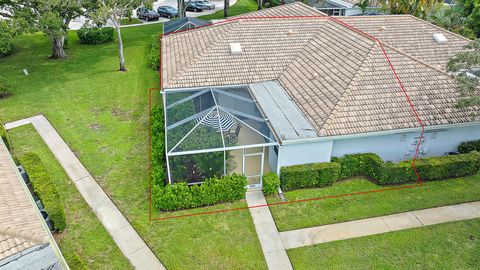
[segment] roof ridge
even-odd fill
[[[162,88],[168,88],[169,82],[175,79],[176,78],[180,77],[192,66],[202,57],[204,57],[211,49],[215,47],[214,45],[220,42],[227,36],[238,26],[241,21],[237,20],[238,21],[233,21],[222,24],[214,25],[216,26],[220,26],[218,25],[224,26],[228,24],[232,27],[227,27],[227,29],[224,34],[216,35],[216,37],[219,37],[207,47],[206,50],[194,56],[184,68],[175,74],[175,77],[167,79],[169,80],[165,82],[167,87],[163,86],[163,81],[162,84]],[[194,29],[192,30],[196,30],[198,29]],[[185,32],[189,32],[191,31],[187,31]],[[163,58],[163,53],[162,56]]]
[[[318,132],[321,137],[322,133],[325,128],[324,126],[331,123],[335,117],[334,113],[338,110],[337,109],[351,92],[351,87],[352,89],[353,85],[364,71],[365,65],[367,63],[371,60],[370,56],[378,45],[378,43],[374,42],[368,53],[363,60],[359,68],[356,72],[352,79],[349,83],[345,91],[340,98],[331,111],[329,116],[328,117],[324,122],[322,126],[322,129],[318,131]]]
[[[37,244],[45,244],[49,242],[48,236],[44,236],[33,233],[27,230],[19,229],[16,228],[16,226],[8,226],[1,224],[0,225],[0,234],[3,234],[14,238],[21,239]]]

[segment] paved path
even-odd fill
[[[435,208],[420,210],[385,216],[347,222],[284,232],[279,233],[286,249],[289,249],[306,246],[340,240],[360,237],[413,228],[449,222],[476,218],[480,218],[480,202],[475,202]]]
[[[136,269],[166,269],[122,214],[77,158],[57,132],[43,115],[40,115],[10,123],[5,124],[6,129],[10,129],[27,124],[32,124],[64,169],[86,201],[112,237],[120,249]]]
[[[251,190],[246,193],[246,199],[249,207],[256,206],[261,206],[259,207],[249,208],[264,255],[269,269],[272,270],[289,270],[293,268],[287,254],[269,209],[266,205],[266,202],[262,190]]]

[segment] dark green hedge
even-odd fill
[[[9,151],[11,146],[9,136],[4,126],[4,125],[0,119],[0,137],[3,141]]]
[[[280,180],[278,176],[273,172],[269,172],[271,173],[264,174],[262,179],[263,193],[266,195],[272,195],[278,193],[278,189],[280,186]]]
[[[364,176],[368,177],[372,179],[379,179],[382,173],[384,162],[377,154],[371,153],[363,153],[359,154],[348,154],[342,157],[337,159],[341,166],[341,178],[348,178],[356,176]]]
[[[36,154],[30,153],[26,153],[18,159],[21,165],[25,168],[33,187],[35,194],[39,197],[55,227],[59,231],[63,231],[66,226],[65,214],[63,205],[55,185],[49,175],[40,158]]]
[[[162,187],[156,184],[153,189],[153,203],[155,207],[161,210],[171,211],[198,207],[239,200],[244,198],[246,190],[247,181],[244,176],[233,174],[233,175],[217,178],[211,178],[206,180],[203,184],[199,185],[188,186],[185,182],[173,184]]]
[[[466,153],[468,153],[472,151],[480,151],[480,140],[476,140],[474,141],[462,142],[458,147],[458,151],[463,154]]]
[[[12,91],[12,87],[11,85],[7,79],[1,76],[0,77],[0,99],[6,98],[12,95],[11,89]]]
[[[415,164],[422,181],[431,181],[471,175],[477,172],[480,167],[480,156],[479,152],[474,151],[467,154],[456,155],[437,157],[432,157],[419,159]],[[394,184],[412,182],[418,180],[411,165],[411,161],[404,161],[396,164],[391,162],[387,162],[384,167],[384,172],[382,176],[379,180],[379,184]]]
[[[151,173],[152,181],[154,185],[164,186],[166,176],[165,169],[165,152],[164,123],[164,113],[162,108],[158,106],[154,106],[152,109],[152,121],[151,125],[152,131],[152,164]]]
[[[154,34],[156,35],[152,35],[151,42],[149,48],[148,59],[148,63],[151,68],[155,70],[159,70],[160,64],[160,38],[158,34]]]
[[[327,186],[331,184],[340,178],[341,167],[339,163],[335,162],[326,162],[324,163],[319,163],[299,165],[284,167],[281,168],[281,173],[280,177],[281,181],[281,186],[283,190],[290,190],[300,188],[307,188]]]
[[[80,39],[80,43],[85,44],[101,44],[111,42],[114,40],[114,29],[111,27],[106,27],[102,28],[82,28],[77,31],[77,35]]]

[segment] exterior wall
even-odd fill
[[[304,164],[311,163],[326,162],[330,161],[332,149],[332,145],[333,141],[323,141],[319,142],[300,143],[281,145],[279,149],[279,157],[278,162],[279,166],[286,166]]]
[[[268,161],[270,168],[272,172],[276,172],[277,171],[278,157],[274,149],[275,147],[276,146],[271,146],[267,148],[268,150]]]
[[[340,157],[346,154],[370,152],[376,153],[385,160],[394,161],[398,161],[412,158],[414,156],[417,142],[419,138],[420,132],[412,132],[408,133],[403,133],[387,135],[375,136],[352,139],[341,139],[333,141],[332,156]],[[480,139],[480,125],[475,126],[450,128],[446,129],[426,130],[423,142],[419,150],[419,157],[434,156],[441,156],[446,152],[457,151],[457,147],[461,142]]]

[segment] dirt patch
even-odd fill
[[[94,123],[90,125],[90,129],[94,130],[95,131],[99,131],[101,127],[100,124],[96,123]]]
[[[120,108],[114,108],[110,110],[112,116],[116,117],[122,121],[130,121],[132,118],[133,111],[131,110],[125,111],[127,110],[123,110]]]

